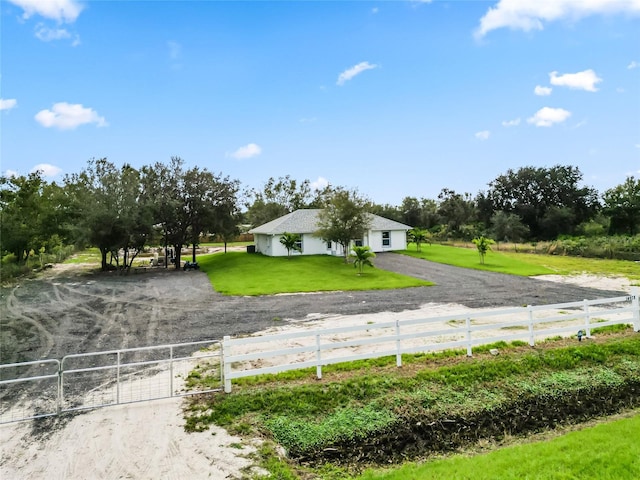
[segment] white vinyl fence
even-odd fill
[[[604,299],[539,306],[532,306],[482,311],[471,311],[461,314],[375,323],[368,321],[362,324],[315,330],[302,330],[283,334],[261,335],[238,338],[224,337],[222,342],[211,340],[196,342],[69,355],[60,360],[46,360],[0,365],[0,424],[57,415],[61,413],[129,403],[218,391],[231,392],[233,379],[315,366],[318,379],[322,377],[322,367],[329,364],[395,355],[397,365],[402,366],[402,354],[464,348],[472,356],[474,346],[502,341],[522,340],[533,346],[537,340],[559,335],[590,338],[593,329],[619,324],[632,324],[635,331],[640,331],[639,288],[633,287],[631,295]],[[187,387],[188,375],[218,378],[219,383],[206,387]]]
[[[557,336],[576,336],[576,341],[591,337],[593,329],[619,324],[632,324],[635,331],[640,331],[640,313],[638,287],[633,287],[631,295],[603,299],[538,306],[519,307],[436,317],[357,325],[318,330],[305,330],[289,333],[233,338],[225,335],[223,342],[224,389],[228,394],[232,389],[232,380],[245,377],[311,367],[315,367],[317,377],[322,378],[322,366],[355,360],[394,356],[398,367],[402,366],[402,354],[464,348],[471,357],[474,346],[504,341],[522,340],[534,347],[536,340]]]

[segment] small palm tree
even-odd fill
[[[299,244],[301,238],[299,234],[284,232],[280,239],[280,243],[286,248],[288,253],[289,259],[292,251],[296,251],[301,252],[301,248]]]
[[[363,272],[363,267],[366,265],[373,267],[374,265],[370,260],[376,256],[369,246],[354,246],[352,249],[352,253],[348,257],[354,260],[354,267],[358,268],[359,272],[358,275],[361,275]]]
[[[478,252],[480,256],[480,263],[484,265],[484,260],[487,252],[491,250],[490,245],[495,242],[491,239],[487,238],[483,236],[473,239],[472,242],[476,245]]]
[[[416,244],[416,248],[419,253],[421,250],[421,244],[425,242],[430,243],[431,234],[428,230],[419,228],[416,227],[408,231],[410,240]]]

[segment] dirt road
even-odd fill
[[[19,286],[0,289],[0,363],[62,357],[66,354],[221,338],[225,335],[234,335],[258,331],[294,319],[314,318],[318,314],[338,314],[345,315],[416,309],[427,303],[455,303],[474,308],[556,303],[617,295],[621,292],[612,292],[507,275],[463,269],[389,253],[378,255],[375,261],[377,267],[434,281],[436,286],[384,291],[338,292],[297,295],[276,295],[257,297],[225,297],[215,292],[204,273],[195,271],[152,270],[126,276],[97,273],[81,274],[53,269],[40,279],[23,281]]]

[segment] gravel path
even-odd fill
[[[429,303],[455,303],[474,308],[548,304],[615,296],[621,293],[448,266],[397,254],[387,253],[376,256],[376,267],[434,281],[436,286],[382,291],[340,292],[249,297],[226,297],[214,292],[204,272],[159,270],[125,276],[106,274],[79,275],[66,272],[56,273],[55,269],[44,278],[26,281],[18,287],[0,289],[0,329],[2,344],[0,363],[62,357],[67,354],[220,338],[224,336],[251,333],[291,320],[311,319],[320,314],[337,314],[344,315],[413,310]]]

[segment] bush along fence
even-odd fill
[[[402,354],[465,348],[468,356],[472,356],[474,346],[504,341],[523,340],[533,347],[537,341],[555,336],[572,336],[578,341],[590,338],[598,329],[620,324],[630,324],[636,332],[640,331],[639,287],[632,287],[631,295],[541,306],[529,306],[418,319],[403,320],[279,334],[234,338],[227,336],[222,340],[224,392],[231,393],[233,379],[265,374],[274,374],[290,370],[315,367],[317,378],[322,378],[322,367],[330,364],[395,355],[398,368],[402,365]]]

